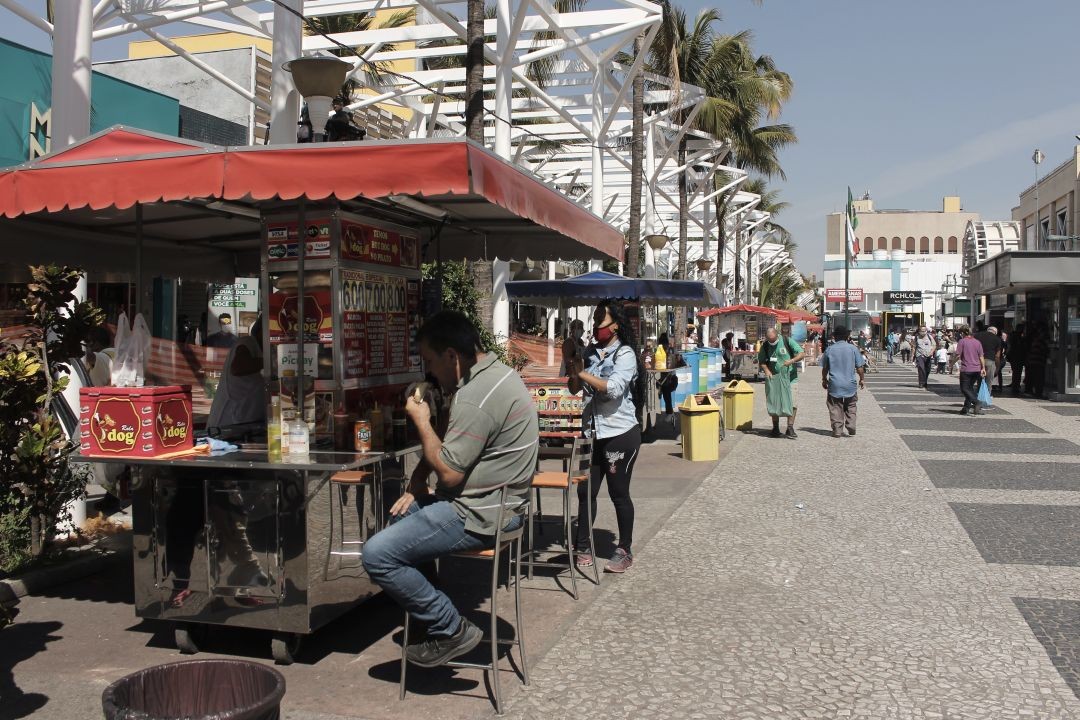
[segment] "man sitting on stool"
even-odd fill
[[[428,319],[417,335],[426,371],[435,377],[443,393],[453,393],[448,426],[442,439],[432,426],[427,402],[409,397],[405,409],[417,428],[424,453],[405,493],[391,509],[392,523],[365,543],[363,562],[369,577],[416,619],[427,624],[427,638],[406,648],[409,661],[423,667],[439,666],[475,648],[483,638],[480,628],[461,616],[447,596],[432,585],[419,568],[451,553],[492,548],[500,514],[500,488],[507,483],[507,510],[517,510],[526,504],[537,460],[539,435],[537,407],[517,372],[498,361],[493,354],[479,353],[480,337],[473,323],[460,312],[442,311]],[[438,478],[433,491],[426,484],[432,472]],[[522,522],[518,514],[506,529],[516,529]]]

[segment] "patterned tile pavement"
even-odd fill
[[[950,503],[981,555],[988,563],[1016,563],[1023,564],[1080,566],[1080,506],[968,503]]]
[[[1080,696],[1080,602],[1076,601],[1017,597],[1014,602],[1028,623],[1062,676],[1078,696]]]
[[[999,489],[1036,491],[1043,490],[1071,490],[1080,491],[1080,468],[1073,464],[1052,462],[1036,462],[1017,464],[978,460],[974,460],[958,464],[923,459],[920,463],[936,487],[943,488]]]
[[[757,433],[745,438],[637,556],[633,570],[606,583],[597,599],[533,669],[533,684],[512,699],[506,717],[551,720],[558,718],[1080,718],[1080,703],[1013,602],[1013,596],[1069,584],[1073,568],[1051,568],[1059,575],[1023,575],[1007,566],[987,565],[941,495],[870,392],[860,395],[858,437],[836,440],[828,433],[823,391],[804,381],[801,388],[799,440],[772,440]],[[757,385],[755,427],[766,427],[761,385]],[[910,403],[903,408],[928,419],[927,406]],[[908,383],[915,376],[902,370],[889,374]],[[946,402],[927,392],[925,402]],[[1014,572],[1005,584],[1002,571]]]

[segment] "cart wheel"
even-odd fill
[[[176,646],[181,654],[190,655],[196,654],[200,651],[198,646],[205,636],[205,627],[201,625],[192,625],[182,624],[176,626],[174,630],[174,638]]]
[[[272,655],[276,665],[290,665],[294,663],[299,651],[302,639],[300,635],[292,633],[278,633],[273,636],[271,645]]]

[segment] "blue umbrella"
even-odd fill
[[[703,307],[721,306],[725,303],[718,290],[710,285],[701,281],[631,278],[601,271],[596,271],[560,280],[532,280],[507,282],[506,287],[509,298],[529,304],[551,307],[562,305],[589,305],[606,298],[653,301],[668,305]]]

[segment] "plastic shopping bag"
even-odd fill
[[[987,378],[983,378],[981,381],[978,396],[978,401],[982,406],[987,408],[992,407],[992,398],[990,389],[990,385]]]
[[[142,387],[145,383],[145,369],[151,353],[151,335],[145,320],[141,314],[135,316],[134,323],[130,331],[128,331],[126,315],[121,314],[118,320],[116,347],[116,357],[113,364],[112,380],[115,387]]]

